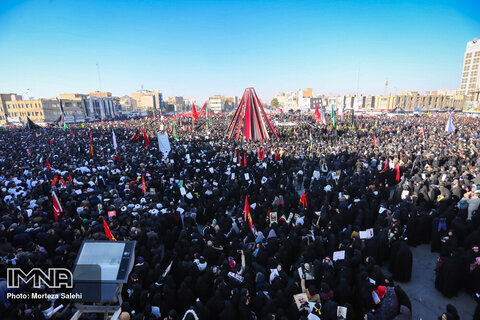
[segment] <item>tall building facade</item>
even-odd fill
[[[55,99],[38,99],[36,100],[30,100],[10,101],[6,102],[7,110],[7,122],[12,123],[26,123],[28,118],[37,123],[48,123],[56,121],[63,115],[59,100]]]
[[[464,56],[464,60],[462,78],[461,82],[460,91],[462,94],[466,95],[468,100],[478,101],[480,93],[480,76],[479,72],[480,64],[480,40],[476,38],[467,43],[466,50]]]
[[[214,113],[223,112],[225,108],[225,105],[226,97],[222,95],[216,95],[210,98],[209,97],[208,106],[208,110],[214,112]]]
[[[86,103],[87,95],[83,94],[60,94],[59,97],[60,104],[65,122],[69,123],[72,122],[86,122]]]
[[[0,125],[6,123],[8,114],[7,109],[7,102],[10,101],[18,101],[22,100],[22,96],[16,94],[11,93],[7,94],[0,94]]]
[[[132,99],[135,100],[135,107],[136,111],[145,112],[150,110],[155,114],[160,113],[163,106],[163,96],[162,91],[158,90],[139,90],[139,91],[132,93]]]

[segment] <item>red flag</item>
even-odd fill
[[[297,135],[297,133],[295,128],[294,127],[293,133],[296,137]]]
[[[205,109],[207,102],[205,102],[200,111],[198,114],[199,117],[203,115],[205,113]]]
[[[192,112],[193,122],[194,124],[196,120],[199,116],[196,110],[194,103],[192,101]]]
[[[238,154],[238,164],[241,165],[241,156],[242,155]]]
[[[267,214],[267,220],[271,219],[270,218],[270,207],[268,207]]]
[[[146,193],[146,184],[143,173],[142,175],[142,193]]]
[[[139,138],[139,131],[137,130],[131,139],[132,142],[134,142],[138,140]]]
[[[261,156],[260,151],[258,147],[257,148],[257,156],[259,161],[263,160],[261,158]]]
[[[300,199],[299,204],[303,204],[305,208],[307,206],[307,202],[305,193],[305,189],[304,189]]]
[[[318,124],[319,123],[321,122],[321,115],[318,108],[318,104],[316,104],[315,117],[315,118]]]
[[[262,147],[261,152],[261,160],[263,161],[265,158],[266,153],[264,149]]]
[[[27,150],[30,155],[31,153],[31,151],[28,147]]]
[[[102,215],[103,225],[104,223],[105,234],[110,241],[116,241],[116,240],[112,234],[110,229],[103,216]]]
[[[51,138],[49,141],[50,144],[53,144],[53,140]]]
[[[53,206],[54,218],[56,222],[58,221],[58,217],[63,210],[59,200],[55,192],[53,190],[52,193],[52,200]]]
[[[55,175],[52,181],[52,182],[51,186],[54,187],[57,183],[58,181],[58,177]]]
[[[63,177],[62,178],[61,176],[60,181],[63,185],[65,187],[66,187],[66,183]]]
[[[245,201],[244,212],[245,220],[248,221],[250,229],[251,227],[252,229],[253,224],[249,209],[248,200],[247,195]]]
[[[50,164],[49,163],[48,158],[46,161],[46,170],[50,170],[51,168]]]
[[[68,179],[70,185],[72,185],[72,181],[73,181],[71,174],[69,174]]]
[[[244,153],[244,159],[243,157],[244,161],[244,167],[247,167],[247,160],[245,152]]]
[[[400,180],[400,165],[398,162],[394,168],[395,172],[396,170],[396,181],[399,182]]]
[[[385,163],[384,168],[379,172],[381,173],[385,173],[387,171],[388,167],[388,157],[385,161]]]
[[[278,152],[277,152],[275,156],[275,161],[278,161],[280,158],[280,156]]]
[[[235,157],[237,157],[237,150],[235,148],[234,152],[235,150]]]
[[[145,142],[146,149],[148,149],[149,145],[149,139],[143,127],[141,129],[143,133],[143,135]]]
[[[280,113],[283,114],[284,113],[282,109],[280,107],[279,109]]]
[[[374,148],[378,147],[377,146],[377,142],[375,134],[374,136]]]

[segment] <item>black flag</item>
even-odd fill
[[[36,124],[28,117],[27,118],[27,128],[31,130],[35,129],[39,129],[40,127],[40,126]]]

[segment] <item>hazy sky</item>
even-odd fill
[[[0,0],[0,92],[13,92],[36,97],[54,97],[61,93],[83,93],[100,88],[119,96],[138,90],[143,83],[144,89],[162,89],[165,96],[181,95],[202,100],[214,94],[236,95],[241,96],[245,87],[254,86],[261,99],[271,99],[277,91],[291,91],[311,87],[317,93],[343,94],[356,92],[359,73],[359,92],[366,94],[383,94],[385,79],[389,80],[391,94],[411,90],[458,89],[466,42],[480,36],[480,1],[384,1],[249,1],[166,1],[38,0],[32,1]],[[96,66],[98,61],[100,71],[101,87]]]

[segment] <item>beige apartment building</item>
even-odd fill
[[[27,123],[27,116],[33,121],[37,123],[47,123],[56,121],[62,114],[59,100],[55,99],[38,99],[36,100],[32,100],[10,101],[6,102],[7,121],[11,123]]]
[[[462,76],[460,90],[462,94],[466,95],[468,100],[473,101],[479,101],[480,91],[480,48],[480,41],[477,37],[471,41],[467,43],[466,50],[464,56],[464,60]]]
[[[65,122],[84,122],[86,117],[86,106],[85,102],[88,96],[84,94],[60,94],[59,99],[60,97],[60,102],[61,108],[63,112]]]
[[[112,97],[112,93],[111,92],[93,91],[89,91],[88,94],[90,97],[95,98],[105,98]]]
[[[132,97],[133,101],[132,109],[136,111],[146,112],[148,110],[155,111],[159,112],[163,105],[163,96],[162,91],[158,90],[141,90],[132,93]]]
[[[22,100],[22,96],[16,94],[10,93],[8,94],[0,94],[0,125],[6,124],[7,120],[7,102],[10,101],[15,101]]]

